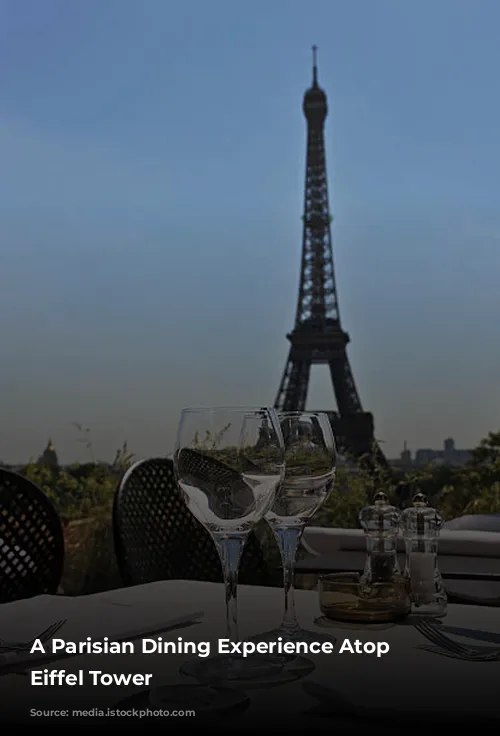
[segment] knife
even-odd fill
[[[25,674],[26,670],[30,670],[40,666],[45,666],[54,662],[73,657],[86,656],[93,656],[91,655],[76,653],[66,653],[54,654],[52,653],[39,656],[35,656],[18,654],[13,660],[0,665],[0,677],[11,674]],[[128,641],[133,641],[138,639],[189,627],[201,623],[198,619],[203,618],[204,612],[196,612],[188,617],[184,616],[180,618],[172,620],[170,623],[156,626],[152,629],[144,630],[133,630],[112,639],[115,642],[120,643]]]

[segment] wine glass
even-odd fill
[[[284,477],[285,451],[279,420],[274,409],[216,408],[212,409],[187,409],[182,412],[174,455],[174,463],[176,478],[188,508],[210,534],[219,553],[223,570],[226,598],[227,638],[234,643],[239,641],[237,621],[237,583],[239,564],[246,540],[253,526],[261,520],[272,505],[277,491]],[[276,660],[260,655],[244,658],[235,655],[218,655],[201,660],[197,658],[184,664],[180,672],[207,683],[230,680],[241,681],[274,674],[283,667]]]
[[[337,460],[335,442],[329,418],[326,414],[309,412],[280,412],[279,417],[285,444],[286,467],[284,480],[272,506],[265,517],[277,541],[281,554],[283,566],[285,601],[282,623],[277,629],[257,637],[259,641],[276,641],[280,637],[285,641],[296,641],[307,642],[324,640],[335,642],[333,637],[320,635],[301,628],[296,615],[294,596],[294,578],[296,555],[306,523],[325,502],[333,488]]]

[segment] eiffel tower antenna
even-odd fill
[[[317,53],[318,47],[315,45],[312,46],[313,60],[313,86],[317,86]]]

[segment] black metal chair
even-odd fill
[[[0,468],[0,603],[6,603],[43,594],[56,594],[62,577],[64,564],[64,536],[61,521],[52,503],[38,486],[28,479],[7,469]]]
[[[222,573],[220,559],[210,535],[186,507],[175,481],[172,459],[154,458],[136,462],[124,475],[115,494],[113,512],[113,526],[115,550],[120,574],[125,585],[136,585],[170,579],[177,579],[222,582]],[[272,577],[264,558],[257,538],[253,532],[249,536],[242,557],[239,580],[244,584],[272,585]]]

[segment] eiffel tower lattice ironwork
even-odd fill
[[[341,325],[334,271],[333,258],[324,137],[324,125],[328,110],[326,94],[318,85],[317,75],[316,47],[313,47],[313,83],[304,95],[303,110],[307,123],[307,151],[301,271],[297,309],[294,329],[287,337],[291,344],[288,358],[274,407],[281,411],[305,411],[311,368],[312,364],[328,364],[330,371],[338,412],[328,412],[340,448],[358,457],[372,453],[374,448],[374,424],[372,414],[363,411],[346,352],[349,337]],[[380,450],[376,450],[379,459],[384,460]]]

